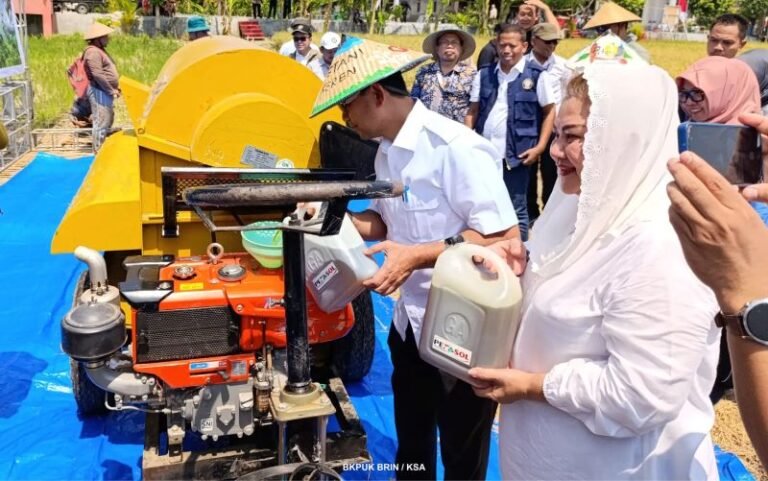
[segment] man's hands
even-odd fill
[[[524,0],[524,4],[533,6],[540,10],[549,10],[549,6],[541,0]]]
[[[687,152],[669,162],[669,169],[675,179],[667,188],[671,204],[669,211],[670,220],[680,239],[688,264],[696,275],[715,292],[722,311],[726,313],[736,313],[750,300],[768,296],[768,231],[758,215],[731,184],[704,161],[693,153]],[[763,190],[749,187],[759,194]]]
[[[369,249],[364,254],[371,256],[382,251],[385,255],[385,262],[373,277],[363,282],[364,287],[373,290],[382,295],[390,295],[395,291],[406,281],[413,271],[424,263],[422,253],[423,245],[408,246],[389,241],[382,241]]]
[[[474,368],[469,371],[469,375],[479,383],[480,387],[472,387],[477,396],[484,397],[500,403],[510,403],[520,400],[537,400],[544,401],[543,388],[544,374],[530,373],[511,368],[503,369]]]

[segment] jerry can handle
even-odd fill
[[[489,260],[495,268],[498,280],[503,283],[505,292],[509,282],[510,275],[514,275],[504,259],[490,249],[476,244],[462,243],[455,247],[463,250],[462,254],[466,254],[467,260],[472,263],[475,268],[482,268],[473,261],[474,256]]]

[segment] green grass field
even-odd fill
[[[83,49],[84,43],[81,36],[56,36],[48,39],[34,37],[30,39],[30,68],[33,82],[35,114],[35,127],[47,127],[53,125],[69,108],[73,99],[71,88],[66,78],[65,70]],[[115,61],[121,74],[151,85],[169,55],[181,46],[181,41],[165,38],[134,37],[116,35],[107,49]],[[679,74],[689,65],[705,55],[705,44],[696,42],[644,41],[643,45],[649,50],[655,63],[665,69],[673,76]],[[420,50],[424,36],[393,36],[373,35],[366,38]],[[588,44],[588,40],[572,39],[562,41],[556,53],[567,58]],[[291,37],[287,32],[275,35],[271,41],[275,48]],[[488,37],[477,37],[478,49],[488,41]],[[416,71],[410,71],[405,78],[411,82]],[[315,42],[319,41],[320,34],[316,34]],[[748,48],[761,46],[753,43]]]

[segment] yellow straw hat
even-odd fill
[[[406,71],[429,59],[431,55],[399,47],[388,45],[357,37],[347,36],[345,41],[338,49],[310,115],[312,117],[330,108],[361,90],[393,74]]]
[[[99,22],[94,22],[84,36],[84,40],[90,40],[110,35],[115,30]]]
[[[605,2],[599,9],[591,19],[584,25],[584,29],[590,29],[615,24],[629,22],[641,21],[641,18],[617,4],[613,2]]]

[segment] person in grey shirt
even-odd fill
[[[768,115],[768,49],[763,48],[751,50],[737,57],[736,58],[748,64],[755,74],[760,88],[761,102],[762,111],[764,115]]]

